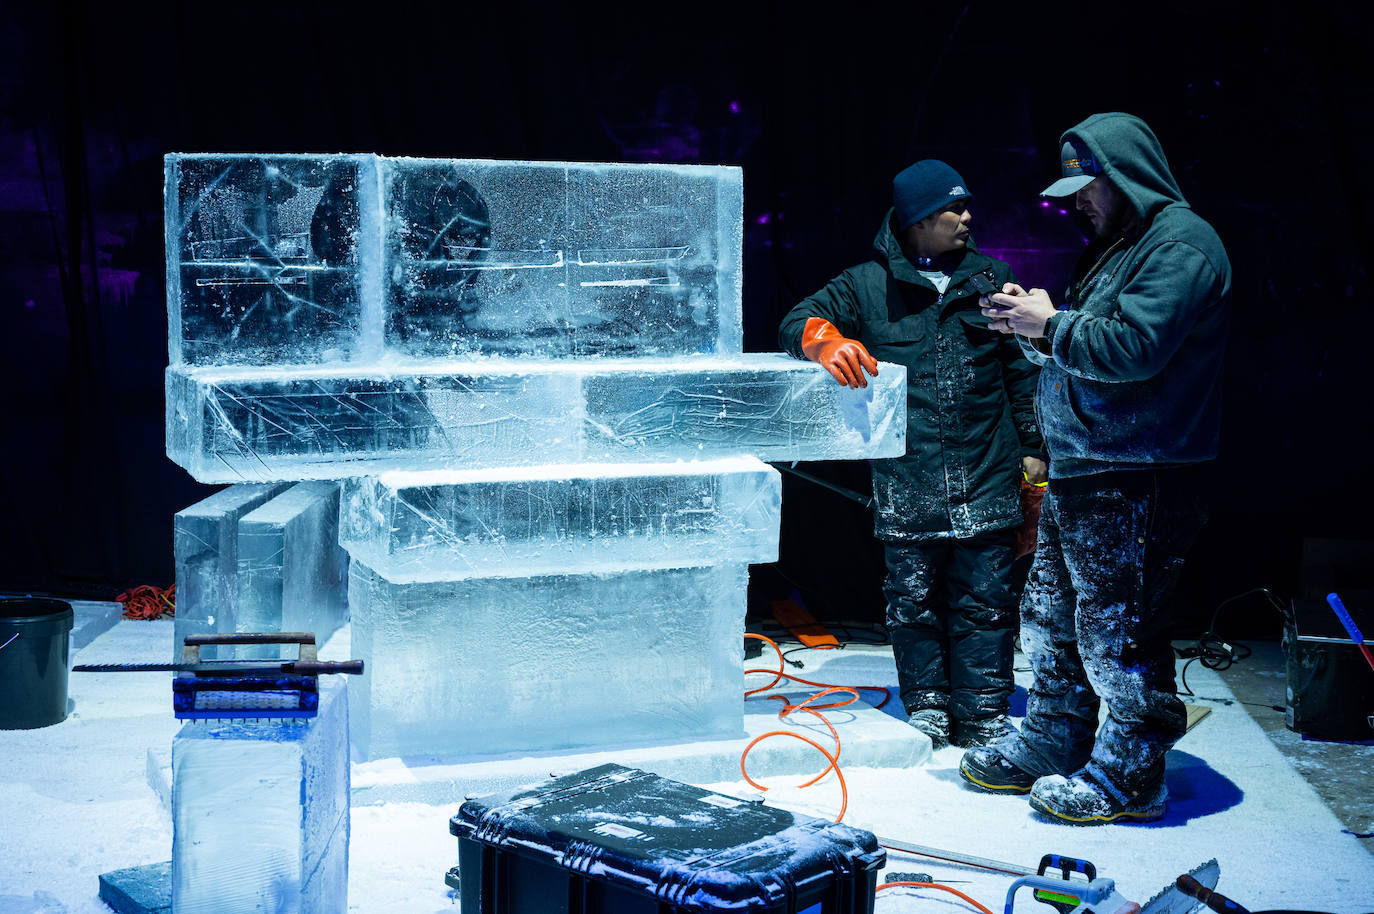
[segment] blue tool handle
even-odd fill
[[[1333,592],[1327,595],[1326,600],[1353,641],[1357,644],[1363,644],[1365,639],[1337,594]]]

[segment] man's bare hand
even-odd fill
[[[1013,283],[1006,283],[1002,293],[994,293],[980,298],[980,310],[987,317],[991,328],[1006,333],[1015,333],[1032,339],[1043,337],[1045,321],[1057,311],[1045,289],[1033,288],[1028,291]]]
[[[1048,470],[1046,462],[1035,457],[1027,456],[1022,458],[1023,471],[1026,481],[1034,485],[1042,485],[1048,482]]]

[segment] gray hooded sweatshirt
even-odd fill
[[[1190,208],[1173,177],[1158,140],[1143,121],[1126,113],[1095,114],[1064,133],[1061,143],[1073,137],[1087,146],[1111,182],[1129,199],[1140,219],[1102,260],[1084,257],[1052,327],[1048,356],[1018,336],[1028,359],[1042,366],[1036,401],[1040,426],[1050,457],[1052,478],[1081,476],[1113,470],[1185,466],[1215,458],[1218,447],[1223,356],[1231,299],[1231,267],[1223,245],[1213,228]]]

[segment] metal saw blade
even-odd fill
[[[1178,888],[1176,882],[1160,891],[1142,906],[1140,914],[1190,914],[1203,906],[1203,902],[1186,894]],[[1191,869],[1187,874],[1209,890],[1215,890],[1219,877],[1219,864],[1214,858]]]

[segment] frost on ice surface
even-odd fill
[[[172,364],[288,364],[356,358],[368,294],[367,274],[380,268],[368,242],[379,230],[373,159],[365,155],[311,156],[167,156],[165,194],[170,356]]]
[[[393,581],[454,580],[462,578],[622,570],[633,567],[776,560],[781,492],[778,472],[751,457],[690,463],[573,465],[481,471],[396,472],[344,481],[339,538],[350,553]]]
[[[416,159],[380,159],[385,208],[386,343],[388,350],[414,358],[458,358],[487,355],[550,358],[573,356],[666,356],[739,352],[742,339],[740,302],[741,182],[739,169],[686,166],[644,166]]]

